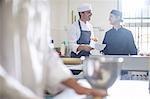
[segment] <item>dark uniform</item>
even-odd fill
[[[106,46],[102,52],[106,55],[137,55],[137,49],[135,45],[133,36],[131,32],[131,31],[128,30],[122,27],[117,30],[113,28],[106,32],[103,42],[103,44],[106,44]]]

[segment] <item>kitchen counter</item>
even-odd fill
[[[147,81],[133,81],[129,80],[131,81],[123,80],[119,80],[117,81],[116,81],[112,87],[108,89],[108,94],[109,94],[111,95],[106,98],[109,99],[150,99],[150,96],[148,88],[149,86],[149,82]]]
[[[108,95],[106,99],[135,99],[133,98],[138,99],[150,99],[150,96],[148,88],[149,87],[149,83],[148,81],[144,81],[128,80],[117,80],[112,87],[108,89],[108,91],[109,97]],[[123,67],[122,68],[122,69],[137,70],[148,70],[147,64],[148,66],[149,62],[149,58],[147,57],[142,57],[134,56],[136,57],[131,56],[133,57],[124,57],[125,59],[125,63]],[[68,89],[63,92],[63,93],[59,95],[57,95],[61,97],[61,99],[87,99],[85,98],[86,96],[77,95],[74,91],[68,88]],[[67,65],[69,69],[82,70],[82,65],[80,64],[80,60],[79,62],[78,60],[79,64],[74,64],[74,60],[72,65],[71,63],[70,65],[70,63]],[[79,80],[79,81],[81,85],[86,85],[84,86],[88,85],[86,80],[84,79],[83,79]],[[70,93],[69,95],[67,94]],[[60,98],[55,98],[58,99]],[[115,57],[117,57],[116,55]]]
[[[150,99],[150,95],[149,93],[148,86],[149,82],[147,81],[133,81],[121,80],[117,80],[112,87],[108,89],[108,94],[110,95],[105,98],[108,99]],[[86,96],[84,95],[77,95],[73,90],[68,88],[69,89],[67,89],[62,93],[60,94],[56,97],[53,99],[86,99]],[[85,79],[81,79],[83,80],[79,80],[79,83],[84,86],[90,87],[90,86]]]

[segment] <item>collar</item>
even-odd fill
[[[79,20],[81,24],[86,24],[87,26],[88,22],[89,21],[85,21],[87,22],[85,23],[81,20],[79,18]]]
[[[113,26],[112,30],[113,29],[117,31],[123,28],[122,24],[121,27],[117,29],[116,30]]]

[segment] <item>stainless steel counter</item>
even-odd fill
[[[112,87],[108,89],[108,94],[110,95],[105,98],[106,99],[150,99],[150,95],[148,89],[148,81],[133,81],[117,80]],[[79,95],[75,93],[72,89],[67,88],[65,91],[58,95],[59,96],[54,97],[54,99],[86,99],[86,96],[84,95]],[[84,79],[80,79],[78,83],[83,86],[86,87],[88,87],[89,89],[90,86],[86,80]]]
[[[143,80],[138,78],[139,77],[135,77],[133,78],[135,79],[131,79],[131,76],[136,75],[136,76],[140,76],[142,77],[146,75],[147,79],[146,77],[147,81],[146,79],[147,82],[149,77],[149,82],[150,82],[150,57],[142,56],[103,56],[106,57],[123,57],[124,59],[124,65],[121,67],[120,68],[121,72],[122,70],[131,71],[124,76],[128,76],[126,77],[130,79],[128,79],[129,81],[133,80],[134,83],[135,80],[144,81],[144,78]],[[73,70],[73,69],[78,70],[82,70],[82,66],[84,65],[74,65],[70,66],[68,65],[69,68]],[[77,79],[79,76],[79,78],[83,78],[83,74],[81,73],[80,75],[76,75]],[[150,87],[150,83],[149,83],[149,87]],[[99,55],[98,57],[100,57]],[[149,70],[149,74],[148,72]]]

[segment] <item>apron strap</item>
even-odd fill
[[[82,30],[80,21],[78,19],[79,29],[80,27],[80,31],[82,34]]]

